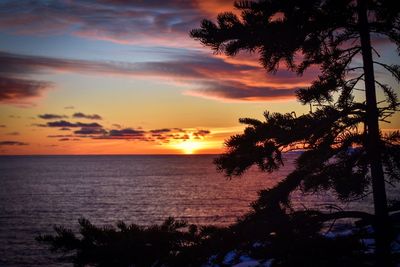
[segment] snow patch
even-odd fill
[[[224,258],[223,263],[224,264],[228,265],[233,264],[234,261],[237,256],[237,253],[235,251],[231,251],[227,253]]]
[[[242,262],[238,264],[231,266],[234,267],[254,267],[258,266],[256,267],[260,266],[260,265],[259,261],[253,260],[249,261]]]

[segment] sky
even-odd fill
[[[318,73],[318,69],[312,69],[299,78],[283,68],[275,74],[267,74],[259,64],[255,54],[241,54],[233,58],[215,53],[189,37],[190,30],[199,27],[202,19],[215,19],[218,13],[225,11],[234,11],[232,0],[215,1],[211,0],[146,0],[126,1],[122,0],[76,1],[12,1],[2,0],[0,7],[0,155],[23,154],[190,154],[194,153],[205,154],[222,153],[224,141],[230,136],[241,132],[245,126],[239,124],[238,119],[245,117],[262,119],[264,111],[307,113],[310,107],[301,105],[295,98],[294,93],[296,89],[307,86]],[[391,44],[384,43],[379,46],[381,59],[387,63],[398,63],[398,55]],[[400,129],[400,119],[397,115],[391,122],[380,126],[384,129]],[[393,81],[378,71],[377,76],[390,85]]]

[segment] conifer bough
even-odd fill
[[[339,199],[347,201],[364,195],[371,184],[375,211],[373,222],[375,231],[377,262],[389,267],[389,252],[390,236],[389,211],[385,188],[385,179],[396,183],[400,178],[400,133],[396,131],[385,135],[380,132],[379,121],[386,121],[400,108],[395,90],[388,85],[374,78],[374,67],[379,67],[393,76],[398,84],[400,80],[400,66],[379,62],[379,54],[373,42],[392,42],[400,52],[400,6],[396,0],[303,0],[266,0],[260,1],[235,1],[235,7],[241,11],[240,17],[229,12],[219,14],[216,23],[209,20],[203,20],[200,28],[191,31],[191,36],[218,53],[234,56],[241,51],[258,53],[260,62],[267,72],[276,72],[283,63],[288,69],[301,75],[311,66],[319,66],[320,73],[308,88],[298,88],[297,97],[301,103],[317,106],[316,112],[298,116],[294,114],[265,113],[265,121],[246,118],[239,121],[248,125],[243,134],[232,136],[226,143],[227,152],[214,161],[219,169],[229,176],[240,175],[253,165],[257,165],[261,170],[271,172],[283,165],[281,151],[302,148],[307,150],[298,158],[295,170],[274,187],[263,191],[254,205],[255,210],[261,212],[276,210],[283,206],[290,207],[289,194],[298,187],[307,192],[332,189]],[[353,93],[358,90],[365,91],[365,98],[357,101]],[[384,98],[377,100],[376,89],[382,89]],[[362,65],[357,64],[354,59],[362,59]]]

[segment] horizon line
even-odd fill
[[[178,153],[172,154],[174,153],[145,154],[146,153],[121,154],[123,153],[119,154],[115,153],[117,154],[0,154],[0,157],[5,156],[180,156],[178,155],[185,156],[208,155],[220,155],[224,153],[196,153],[190,154]]]
[[[122,154],[123,153],[119,154],[115,153],[117,154],[0,154],[0,157],[13,156],[208,156],[215,155],[213,156],[225,154],[223,153],[195,153],[191,154],[179,153],[162,153],[156,154],[158,153],[152,154],[142,153]],[[291,151],[281,152],[284,153],[301,153],[305,151],[301,150],[297,150],[295,151]]]

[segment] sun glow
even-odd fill
[[[176,145],[175,147],[183,151],[184,154],[194,154],[196,150],[200,149],[202,147],[202,143],[197,141],[191,140],[186,140]]]

